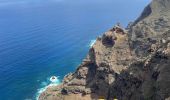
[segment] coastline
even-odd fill
[[[74,72],[66,75],[63,80],[61,86],[53,86],[50,88],[48,88],[40,95],[39,100],[93,100],[102,99],[111,100],[115,99],[122,100],[169,100],[170,96],[170,81],[167,80],[170,78],[169,72],[170,70],[169,64],[170,66],[170,34],[170,29],[169,31],[170,23],[170,13],[164,12],[170,10],[170,1],[164,0],[153,0],[144,10],[137,20],[126,29],[122,28],[120,24],[115,25],[114,27],[103,34],[102,37],[98,37],[95,42],[91,40],[89,52],[86,57]]]
[[[44,84],[42,87],[43,88],[36,89],[38,90],[36,94],[36,100],[39,100],[39,96],[49,88],[57,87],[57,86],[61,85],[62,81],[61,83],[61,80],[58,79],[59,76],[57,76],[57,81],[55,82],[49,82],[51,81],[49,76],[46,80],[47,81],[42,82],[41,84],[45,83]],[[91,39],[89,43],[88,44],[88,48],[90,48],[95,44],[96,40],[97,39]],[[80,63],[81,63],[81,62],[80,61]]]
[[[60,76],[57,76],[57,79],[55,82],[52,82],[50,79],[50,77],[47,78],[46,81],[45,81],[41,83],[42,87],[38,89],[37,90],[36,96],[36,100],[38,100],[39,97],[41,93],[42,93],[47,90],[47,89],[51,87],[60,85],[61,83],[61,82],[58,78]]]

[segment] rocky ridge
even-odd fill
[[[39,96],[39,100],[95,100],[102,99],[111,100],[115,99],[122,100],[170,100],[170,59],[169,61],[170,54],[170,0],[153,0],[144,10],[140,17],[132,24],[128,27],[127,31],[118,25],[114,27],[107,32],[103,34],[103,36],[97,38],[95,44],[91,47],[87,56],[76,70],[74,73],[68,73],[63,80],[62,84],[55,86],[50,87]]]

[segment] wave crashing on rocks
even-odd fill
[[[38,100],[39,97],[41,93],[43,93],[48,87],[52,86],[56,86],[60,84],[61,83],[59,79],[59,76],[52,76],[49,78],[48,76],[47,80],[42,82],[41,84],[41,88],[39,89],[37,89],[36,100]]]

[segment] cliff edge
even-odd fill
[[[76,70],[74,73],[70,73],[66,75],[61,84],[57,86],[53,86],[49,87],[39,96],[39,100],[96,100],[100,99],[111,100],[115,99],[122,100],[170,100],[170,43],[170,0],[153,0],[144,10],[139,18],[133,23],[129,26],[127,30],[124,29],[118,25],[115,26],[107,32],[104,33],[103,36],[97,38],[95,44],[91,47],[87,56]]]

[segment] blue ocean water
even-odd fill
[[[37,96],[42,90],[42,88],[52,83],[49,80],[52,75],[58,76],[57,84],[61,81],[65,74],[69,73],[74,71],[79,64],[86,55],[90,46],[94,41],[95,38],[113,26],[115,23],[120,22],[125,27],[129,22],[134,20],[140,14],[143,9],[150,1],[148,0],[0,0],[0,100],[35,100]]]

